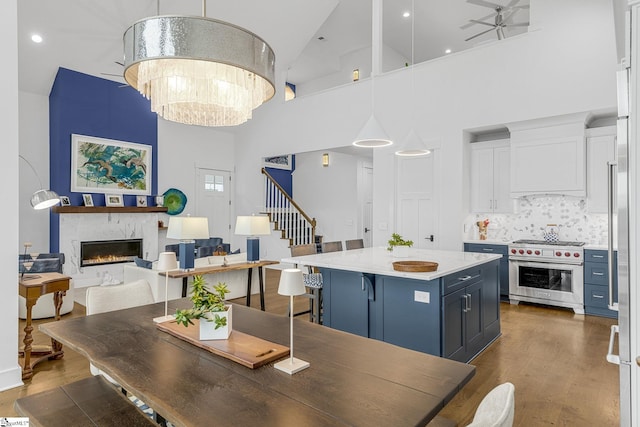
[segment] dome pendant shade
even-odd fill
[[[252,117],[252,111],[275,95],[275,55],[270,46],[256,35],[240,27],[217,20],[204,17],[178,16],[156,16],[137,21],[124,33],[124,78],[130,85],[151,101],[151,110],[168,120],[186,124],[206,126],[232,126],[242,124]]]
[[[425,156],[431,154],[431,150],[427,149],[420,137],[416,133],[413,129],[411,129],[400,145],[399,149],[394,153],[398,156],[410,157]]]
[[[32,195],[31,200],[31,204],[34,209],[39,210],[49,208],[54,206],[60,203],[60,199],[58,194],[55,191],[42,189],[37,191]]]
[[[358,134],[352,145],[359,147],[363,147],[374,148],[388,146],[393,143],[384,130],[373,114],[372,114]]]

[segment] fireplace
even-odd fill
[[[80,267],[122,263],[133,261],[134,257],[142,257],[143,247],[142,243],[144,239],[120,239],[118,240],[91,241],[81,242],[80,247],[81,260]]]

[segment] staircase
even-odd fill
[[[305,244],[315,243],[315,239],[316,219],[308,216],[285,191],[263,167],[262,172],[265,176],[265,204],[264,213],[268,214],[272,223],[274,223],[274,230],[281,232],[281,238],[289,240],[289,246]]]

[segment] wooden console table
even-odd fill
[[[53,293],[55,309],[55,321],[60,320],[60,311],[64,296],[69,288],[70,277],[57,273],[49,273],[27,274],[19,277],[19,295],[26,299],[26,319],[23,356],[24,354],[24,362],[22,376],[22,380],[30,380],[33,375],[33,367],[40,362],[44,360],[58,360],[62,358],[64,354],[62,348],[62,344],[52,338],[51,341],[51,347],[44,351],[32,352],[32,344],[33,340],[32,333],[33,329],[32,322],[32,308],[36,304],[39,297],[49,293]],[[39,356],[31,362],[31,355]]]
[[[197,275],[213,274],[237,270],[248,270],[248,275],[246,301],[246,306],[250,306],[251,295],[252,273],[254,268],[258,268],[259,280],[260,304],[262,311],[265,311],[263,270],[262,267],[280,263],[277,261],[262,260],[254,262],[248,262],[232,264],[225,266],[212,266],[193,268],[195,269],[168,271],[169,278],[183,278],[183,283],[182,296],[186,297],[187,292],[188,278]],[[167,274],[162,271],[161,275]]]

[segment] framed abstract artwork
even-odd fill
[[[292,155],[281,155],[279,156],[267,157],[263,158],[263,163],[264,167],[275,168],[279,169],[292,170]]]
[[[152,159],[152,147],[147,145],[88,136],[72,134],[71,153],[71,191],[77,192],[133,194],[138,195],[151,195]]]

